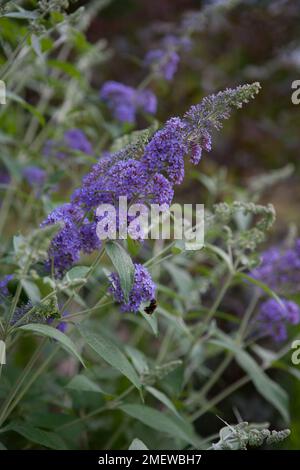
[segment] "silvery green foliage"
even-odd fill
[[[295,169],[293,164],[288,164],[282,168],[271,171],[267,173],[261,175],[257,175],[249,180],[249,188],[254,194],[261,193],[281,182],[288,179],[294,172]]]
[[[270,431],[267,427],[263,427],[260,425],[254,424],[250,424],[247,422],[242,422],[236,425],[227,425],[220,430],[220,440],[216,443],[212,444],[210,450],[246,450],[250,447],[258,447],[263,445],[264,443],[268,445],[276,444],[287,438],[290,434],[290,430],[286,429],[281,431]]]
[[[235,201],[231,204],[225,203],[219,203],[214,205],[212,211],[206,211],[205,218],[207,234],[207,238],[214,235],[219,231],[219,235],[223,238],[225,246],[229,246],[234,254],[235,259],[239,260],[239,264],[245,268],[250,268],[256,265],[258,261],[255,251],[260,244],[265,240],[276,219],[276,213],[274,208],[271,204],[265,205],[256,204],[251,202]]]
[[[24,237],[20,235],[14,237],[14,255],[16,263],[23,269],[26,265],[31,265],[39,261],[47,260],[49,246],[54,235],[58,232],[61,227],[61,224],[55,224],[50,226],[38,229],[32,231],[28,236]]]

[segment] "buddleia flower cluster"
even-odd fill
[[[112,112],[114,118],[121,122],[135,123],[137,111],[140,111],[151,114],[155,114],[157,107],[157,98],[151,90],[139,90],[121,83],[114,81],[107,81],[102,87],[100,91],[100,97],[108,106]]]
[[[277,342],[284,341],[287,337],[287,324],[296,325],[300,323],[300,308],[295,302],[286,299],[285,295],[296,293],[299,289],[300,281],[300,239],[298,239],[291,248],[285,249],[278,247],[272,247],[264,252],[261,256],[261,264],[250,272],[251,276],[258,281],[262,282],[281,295],[281,303],[273,299],[267,300],[261,303],[257,318],[262,334],[270,336]]]
[[[251,272],[252,277],[268,285],[269,287],[278,292],[289,292],[291,293],[299,291],[300,281],[300,239],[298,239],[291,248],[283,249],[279,246],[274,246],[262,253],[260,265]]]
[[[150,71],[155,75],[168,81],[172,80],[177,70],[182,55],[190,50],[193,45],[193,35],[202,31],[208,26],[209,22],[219,10],[230,8],[236,0],[225,0],[223,1],[213,2],[209,5],[205,6],[200,11],[192,11],[184,14],[177,24],[168,23],[168,25],[162,24],[156,24],[148,30],[142,32],[142,40],[149,40],[156,45],[147,52],[143,61],[145,66],[150,68]]]
[[[143,62],[145,66],[149,68],[151,72],[157,77],[168,81],[172,80],[179,66],[181,54],[190,50],[192,46],[192,41],[190,36],[192,31],[182,33],[179,31],[173,31],[175,32],[164,35],[159,41],[156,41],[156,46],[148,51],[145,56]]]
[[[7,275],[6,275],[1,279],[0,280],[0,302],[2,301],[3,297],[5,297],[9,296],[9,291],[8,286],[9,282],[13,279],[13,275],[9,274]]]
[[[281,298],[281,303],[274,299],[268,299],[261,304],[257,320],[259,322],[262,333],[273,338],[277,343],[287,339],[287,324],[296,325],[300,323],[300,307],[294,302]]]
[[[204,100],[202,104],[191,108],[182,118],[176,117],[169,119],[163,127],[155,133],[141,152],[140,147],[136,155],[131,145],[114,153],[105,153],[83,179],[81,187],[75,190],[71,198],[71,202],[54,210],[42,225],[52,224],[59,221],[64,223],[64,227],[54,238],[49,251],[49,259],[53,259],[56,272],[60,276],[75,263],[79,260],[80,252],[90,252],[99,248],[100,243],[96,238],[97,208],[102,203],[115,204],[120,196],[127,196],[129,206],[131,202],[140,203],[156,203],[167,208],[171,203],[174,191],[174,185],[179,184],[183,181],[185,161],[186,156],[195,165],[199,163],[203,151],[211,150],[212,128],[220,128],[222,119],[228,118],[232,108],[239,108],[259,91],[260,84],[254,83],[223,91]],[[117,288],[114,292],[118,299]],[[152,300],[149,292],[148,300]]]
[[[59,160],[63,160],[67,158],[70,154],[70,152],[79,151],[88,155],[92,155],[93,153],[92,145],[82,130],[75,128],[66,131],[63,136],[62,140],[57,140],[51,139],[46,142],[43,149],[43,155],[47,158],[55,158]]]

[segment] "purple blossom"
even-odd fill
[[[82,130],[75,128],[69,130],[65,132],[62,140],[55,140],[51,139],[47,140],[44,146],[43,151],[44,156],[49,157],[53,157],[58,159],[63,160],[69,155],[70,151],[79,151],[84,153],[88,155],[92,155],[93,153],[92,145]]]
[[[33,307],[33,305],[31,301],[26,302],[16,307],[11,321],[11,325],[13,325],[21,320]],[[32,322],[35,320],[32,318],[30,318],[30,322]],[[28,314],[26,318],[28,321]]]
[[[259,82],[240,86],[234,89],[229,88],[227,89],[203,98],[199,104],[192,106],[184,116],[184,120],[187,122],[187,126],[191,134],[195,133],[194,137],[207,137],[214,128],[219,130],[222,126],[222,122],[230,117],[231,112],[233,108],[241,108],[243,104],[248,102],[250,98],[254,98],[254,95],[258,93],[260,88]]]
[[[118,161],[114,164],[105,160],[103,167],[100,160],[99,164],[95,165],[89,175],[84,178],[82,187],[74,192],[72,199],[76,204],[81,204],[88,209],[95,208],[101,203],[111,203],[117,198],[121,196],[127,196],[129,199],[143,191],[149,177],[148,177],[144,167],[138,160],[132,159]]]
[[[45,183],[46,177],[46,172],[42,168],[35,166],[29,166],[23,169],[23,175],[26,180],[30,186],[35,187],[41,187]]]
[[[157,99],[153,92],[149,90],[144,90],[142,91],[138,91],[136,94],[136,103],[137,109],[139,109],[147,113],[151,114],[155,114],[157,109]]]
[[[41,226],[49,225],[50,224],[54,224],[62,220],[67,223],[75,223],[81,221],[84,213],[79,207],[69,203],[67,203],[58,207],[51,212]]]
[[[191,38],[187,36],[181,36],[170,34],[168,34],[163,38],[162,43],[165,48],[172,48],[178,50],[182,50],[186,52],[190,50],[193,44]]]
[[[200,160],[202,154],[202,150],[211,151],[211,133],[214,128],[220,129],[222,125],[222,120],[227,119],[234,107],[238,108],[251,97],[259,91],[259,84],[255,84],[242,86],[235,89],[228,89],[215,95],[204,98],[200,104],[192,107],[182,118],[176,117],[169,119],[164,127],[155,134],[145,149],[142,161],[146,166],[149,171],[162,172],[166,172],[167,178],[176,184],[180,184],[184,177],[184,156],[190,154],[191,163],[197,164]]]
[[[86,209],[91,209],[95,208],[101,203],[113,203],[121,196],[127,196],[129,201],[134,198],[136,202],[146,202],[161,204],[170,204],[173,197],[173,190],[171,182],[165,178],[162,174],[149,172],[145,166],[144,162],[130,158],[126,160],[120,160],[113,164],[111,160],[100,162],[93,167],[92,171],[85,177],[81,188],[75,191],[72,197],[72,201],[76,204],[80,204]]]
[[[129,295],[129,299],[126,303],[123,292],[121,288],[120,281],[119,277],[117,273],[111,273],[110,278],[111,286],[109,287],[109,291],[114,297],[117,302],[122,304],[121,309],[124,312],[137,312],[142,302],[150,302],[154,298],[155,294],[156,287],[147,269],[143,265],[139,264],[135,264],[135,268],[134,281],[133,287]]]
[[[96,229],[96,222],[91,222],[85,221],[80,228],[81,249],[84,253],[91,253],[96,250],[100,248],[101,244],[98,237],[97,238]]]
[[[64,140],[68,147],[73,150],[78,151],[80,151],[86,154],[90,155],[93,153],[91,144],[82,130],[74,128],[69,130],[64,133]]]
[[[102,87],[100,91],[100,98],[107,103],[113,114],[114,118],[122,122],[134,123],[135,121],[137,111],[143,111],[152,114],[156,113],[157,103],[156,96],[149,90],[137,90],[131,87],[115,81],[107,81]]]
[[[261,304],[257,320],[259,321],[262,333],[272,337],[276,342],[284,341],[287,337],[287,324],[297,325],[300,321],[300,307],[295,303],[281,298],[282,305],[274,299],[269,299]]]
[[[91,222],[86,218],[83,210],[77,205],[69,203],[61,206],[52,211],[45,221],[43,222],[42,226],[63,222],[64,226],[55,236],[51,243],[49,251],[49,260],[48,264],[50,268],[52,258],[54,263],[55,269],[58,276],[62,276],[64,272],[80,259],[80,252],[90,253],[95,250],[100,248],[100,242],[96,234],[96,221]]]
[[[56,325],[56,329],[63,333],[65,333],[68,327],[68,323],[63,321],[61,321]],[[54,318],[48,318],[47,323],[50,325],[57,319],[53,317]],[[64,317],[68,315],[68,313],[66,310],[62,315],[62,317]]]
[[[8,283],[12,280],[14,276],[12,275],[5,275],[0,281],[0,297],[5,297],[9,296]]]
[[[156,204],[170,206],[173,198],[174,192],[173,187],[170,181],[161,174],[157,172],[151,179],[149,184],[147,188],[147,192],[149,193],[149,202]]]
[[[140,194],[143,190],[149,179],[149,177],[144,167],[140,161],[134,159],[130,159],[125,161],[121,161],[112,166],[110,170],[108,171],[107,176],[108,185],[106,185],[106,189],[113,189],[116,196],[121,196],[126,195],[130,199],[136,195]]]
[[[68,323],[67,322],[63,322],[63,321],[59,323],[56,327],[60,332],[65,333],[68,327]]]
[[[300,281],[300,239],[295,242],[294,247],[284,250],[279,247],[272,247],[264,252],[261,257],[261,264],[251,272],[252,277],[266,284],[273,289],[277,291],[294,292],[299,289]]]
[[[45,144],[43,148],[43,155],[48,158],[48,157],[52,158],[53,157],[58,159],[59,160],[64,160],[67,156],[65,151],[61,150],[63,146],[62,143],[53,139],[50,139],[45,142]]]
[[[82,246],[82,238],[78,225],[80,221],[84,216],[83,211],[78,207],[71,204],[65,204],[52,211],[52,212],[43,223],[42,226],[53,224],[61,221],[64,223],[64,227],[56,234],[51,243],[49,251],[49,263],[50,265],[52,258],[54,263],[55,269],[59,276],[63,275],[66,269],[70,268],[73,264],[79,260]]]
[[[64,221],[64,227],[53,239],[48,256],[54,259],[55,271],[60,275],[79,259],[81,251],[90,252],[98,248],[95,232],[97,219],[95,213],[98,206],[102,203],[116,204],[117,199],[121,196],[127,196],[128,202],[153,203],[170,206],[173,196],[173,185],[181,183],[184,176],[184,160],[187,155],[194,165],[200,161],[202,150],[210,151],[211,147],[211,130],[215,127],[219,128],[223,119],[228,117],[232,107],[239,107],[258,91],[259,85],[255,83],[217,94],[203,100],[202,105],[194,106],[182,118],[176,117],[169,119],[163,128],[157,131],[142,151],[131,144],[116,153],[106,153],[83,179],[81,187],[75,190],[71,198],[72,202],[57,209],[45,220],[44,225]],[[135,115],[140,97],[137,91],[116,82],[108,82],[102,88],[101,95],[115,109],[122,105],[129,107]],[[150,102],[151,95],[144,94]],[[142,106],[146,108],[145,101]],[[148,110],[152,107],[148,104]]]
[[[162,171],[166,172],[168,179],[177,184],[181,183],[184,177],[184,158],[187,152],[188,148],[185,136],[185,124],[180,118],[174,117],[169,120],[161,130],[157,131],[149,143],[146,147],[142,160],[148,172],[156,173],[157,172],[161,173]]]
[[[146,55],[144,61],[145,65],[152,67],[153,71],[164,78],[165,80],[170,81],[172,80],[177,70],[180,59],[178,54],[173,50],[169,50],[155,49],[149,51]]]

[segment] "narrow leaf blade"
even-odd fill
[[[40,324],[35,324],[34,323],[30,324],[24,325],[18,328],[19,329],[25,331],[32,332],[37,334],[43,336],[53,339],[59,342],[63,349],[72,354],[85,366],[84,362],[80,355],[77,351],[73,342],[70,338],[60,331],[48,325]]]
[[[110,339],[99,332],[95,332],[89,329],[82,325],[78,326],[80,333],[86,342],[97,354],[114,368],[120,371],[124,375],[139,389],[141,388],[141,383],[133,367],[128,360],[122,351],[118,347],[115,343],[110,340]]]
[[[123,247],[114,241],[110,241],[105,244],[105,249],[107,254],[118,273],[120,279],[120,283],[124,296],[125,300],[128,301],[129,295],[131,290],[133,286],[135,269],[132,261],[130,257]]]

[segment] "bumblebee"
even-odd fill
[[[150,302],[150,304],[144,308],[144,312],[147,314],[152,315],[156,309],[157,307],[157,303],[156,299],[152,299]]]

